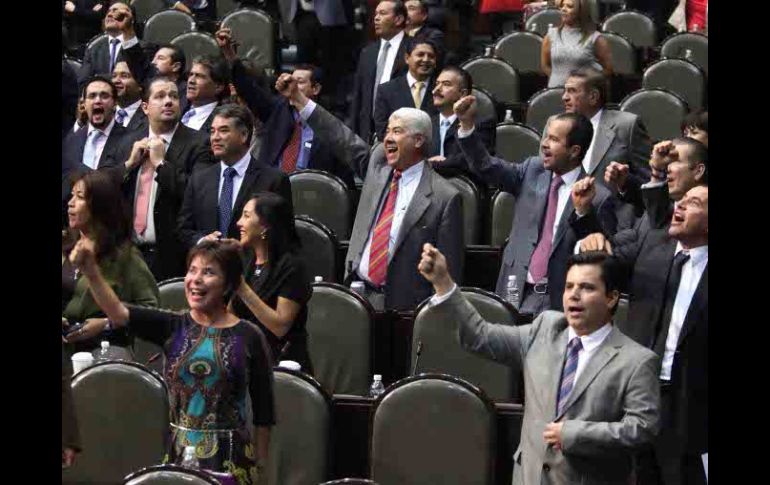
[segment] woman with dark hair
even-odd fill
[[[541,54],[541,63],[544,73],[549,76],[548,87],[556,87],[564,85],[571,71],[584,67],[591,67],[602,72],[608,77],[612,72],[610,44],[600,34],[590,12],[589,0],[562,0],[560,6],[562,18],[559,26],[549,28],[542,45]]]
[[[190,310],[183,314],[125,304],[118,297],[104,278],[95,258],[94,245],[90,240],[80,240],[69,257],[91,282],[91,295],[109,318],[107,324],[99,320],[92,320],[67,340],[87,339],[100,334],[107,328],[131,328],[136,335],[162,346],[165,356],[164,377],[169,390],[171,433],[170,447],[167,462],[179,462],[186,446],[194,446],[201,468],[232,474],[241,485],[256,483],[267,458],[270,430],[275,421],[272,388],[272,365],[264,336],[256,326],[236,316],[228,310],[228,304],[241,284],[243,266],[238,246],[225,241],[203,241],[189,252],[184,284],[185,294]],[[246,394],[251,398],[253,422],[257,432],[251,437],[246,412]]]
[[[682,131],[684,136],[700,141],[702,143],[708,148],[708,111],[704,110],[699,110],[691,113],[686,116],[682,124]]]
[[[150,307],[158,307],[159,295],[156,282],[140,253],[129,240],[129,219],[118,187],[110,176],[101,171],[90,171],[75,178],[68,206],[68,229],[63,232],[62,257],[62,316],[70,324],[96,319],[103,320],[104,314],[88,292],[89,282],[68,260],[74,246],[80,241],[86,240],[94,245],[95,259],[107,282],[121,299],[130,303]],[[115,346],[128,347],[132,339],[128,331],[124,329],[110,333],[103,337]],[[76,351],[91,350],[99,346],[99,339],[82,341],[74,347]]]
[[[273,193],[261,192],[254,195],[245,205],[237,225],[240,231],[240,244],[246,256],[246,272],[233,303],[233,311],[242,318],[254,321],[265,332],[274,360],[293,360],[299,363],[305,372],[312,374],[312,365],[308,354],[306,333],[307,303],[311,295],[311,289],[304,265],[297,255],[300,244],[295,228],[291,207],[285,199]]]

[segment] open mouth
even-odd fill
[[[386,154],[395,154],[398,150],[397,146],[393,145],[387,145],[386,144],[385,149]]]
[[[207,292],[203,290],[196,288],[190,288],[189,291],[189,296],[192,301],[198,301],[202,300],[205,296]]]
[[[567,314],[574,317],[577,317],[582,315],[584,311],[584,308],[580,306],[574,305],[572,305],[567,307]]]

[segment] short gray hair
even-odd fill
[[[425,141],[423,154],[427,154],[431,151],[433,129],[431,119],[429,115],[423,111],[415,108],[404,107],[393,112],[389,117],[389,121],[397,118],[405,122],[406,128],[409,134],[418,134],[422,135]]]

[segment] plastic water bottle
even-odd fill
[[[363,282],[361,281],[354,281],[350,283],[350,288],[353,292],[357,293],[362,296],[365,296],[365,286]]]
[[[484,57],[492,57],[493,55],[493,48],[490,46],[486,46],[485,48],[485,52]]]
[[[382,376],[379,374],[375,374],[373,382],[370,388],[370,397],[376,398],[384,392],[385,388],[382,382]]]
[[[114,360],[113,353],[110,348],[110,343],[107,341],[101,341],[101,348],[98,353],[96,360],[96,362],[102,362],[112,360]]]
[[[512,304],[515,308],[519,309],[520,297],[520,289],[518,285],[517,280],[515,275],[509,275],[508,280],[506,286],[506,301]]]
[[[537,24],[538,23],[534,22],[531,24],[530,31],[535,32],[537,32]]]
[[[507,109],[505,113],[504,122],[514,122],[513,116],[512,115],[512,111],[511,109]]]
[[[691,62],[692,58],[692,50],[690,49],[686,49],[685,52],[685,59],[690,60]]]
[[[554,25],[552,24],[554,23],[548,23],[548,30],[552,29]]]
[[[323,277],[321,276],[315,276],[314,280],[316,283],[323,282]]]
[[[183,460],[182,458],[181,466],[195,469],[199,468],[199,462],[195,452],[195,446],[186,446],[184,449]]]

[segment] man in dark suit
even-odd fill
[[[202,132],[208,135],[210,133],[214,110],[229,96],[229,86],[230,80],[229,67],[226,61],[222,58],[210,56],[199,56],[194,59],[188,76],[186,96],[189,104],[188,110],[183,114],[181,122],[188,127]]]
[[[169,77],[177,83],[178,90],[181,95],[180,102],[181,113],[187,112],[188,104],[186,93],[187,91],[186,58],[184,52],[180,47],[172,44],[166,44],[159,47],[152,59],[151,64],[154,68],[155,72],[150,72],[150,77],[161,76]]]
[[[405,58],[408,68],[407,73],[379,86],[375,101],[374,120],[375,132],[379,140],[383,139],[390,115],[396,110],[403,107],[411,107],[423,110],[431,116],[436,113],[431,94],[434,86],[434,77],[437,55],[437,48],[431,41],[418,38],[405,39],[406,47],[406,54]]]
[[[509,242],[505,249],[496,289],[497,295],[504,296],[509,276],[514,275],[522,291],[519,311],[536,315],[547,309],[561,310],[567,260],[572,253],[576,242],[592,232],[602,231],[613,235],[616,229],[615,200],[607,190],[587,178],[581,163],[592,137],[592,125],[583,115],[572,113],[559,114],[549,125],[547,135],[542,147],[542,157],[531,157],[517,165],[491,156],[474,132],[475,97],[467,96],[455,105],[455,112],[460,120],[459,145],[472,171],[489,184],[495,184],[516,197],[516,205]]]
[[[626,242],[617,237],[611,246],[600,233],[592,235],[581,242],[581,249],[603,248],[612,251],[627,268],[631,298],[625,330],[638,342],[653,349],[661,358],[659,373],[662,400],[661,431],[655,444],[654,460],[650,455],[639,456],[637,476],[640,484],[706,484],[701,455],[708,452],[708,185],[696,185],[687,192],[677,204],[667,227],[649,231],[644,238]]]
[[[440,30],[426,25],[429,13],[429,8],[427,3],[423,0],[408,0],[404,2],[407,11],[406,30],[407,35],[414,38],[419,37],[432,41],[437,49],[437,59],[440,65],[445,54],[444,33]]]
[[[431,242],[442,248],[454,265],[453,274],[456,279],[462,274],[463,242],[461,196],[453,186],[430,168],[425,159],[431,141],[432,129],[428,115],[414,108],[401,108],[392,114],[383,144],[370,157],[368,145],[339,120],[318,105],[305,109],[312,102],[305,97],[289,75],[282,75],[277,84],[281,92],[307,119],[309,125],[330,143],[333,151],[356,170],[364,183],[346,258],[346,279],[364,281],[367,296],[376,308],[411,311],[430,294],[430,286],[416,271],[424,242]]]
[[[123,52],[120,57],[114,68],[112,75],[112,80],[117,89],[116,123],[130,131],[145,131],[148,124],[147,117],[141,108],[142,100],[142,87],[143,79],[141,80],[133,73],[137,71],[136,65],[132,70],[127,62],[123,57]]]
[[[70,38],[73,46],[79,46],[78,51],[74,53],[78,58],[82,58],[84,45],[92,38],[100,33],[103,19],[108,9],[106,0],[66,0],[64,8],[64,20],[68,28]]]
[[[119,52],[123,49],[127,49],[139,43],[134,27],[135,14],[133,8],[128,6],[128,2],[115,2],[109,8],[103,22],[103,29],[107,37],[107,42],[103,42],[86,51],[80,71],[77,78],[81,84],[94,75],[98,74],[110,76],[114,67]]]
[[[213,153],[220,163],[193,174],[188,183],[178,221],[179,232],[186,248],[190,249],[203,239],[232,238],[239,239],[239,232],[236,223],[250,195],[260,191],[274,192],[283,197],[291,204],[292,199],[289,178],[279,170],[262,164],[251,157],[249,150],[253,129],[252,117],[246,108],[233,104],[219,106],[215,111],[210,138]]]
[[[383,0],[377,5],[374,16],[374,29],[379,40],[368,45],[361,50],[354,80],[354,88],[350,114],[351,126],[352,130],[368,143],[371,139],[373,134],[373,119],[374,103],[379,85],[406,72],[407,68],[405,58],[404,28],[407,14],[403,3],[399,0]]]
[[[278,168],[288,174],[301,169],[313,169],[326,171],[341,178],[350,188],[354,187],[353,173],[350,167],[331,152],[328,142],[314,133],[301,116],[284,97],[273,95],[259,83],[257,79],[249,74],[242,61],[238,59],[232,47],[231,34],[229,29],[222,29],[217,34],[217,39],[225,59],[232,63],[232,78],[236,91],[252,112],[263,124],[263,139],[260,147],[258,159],[261,164]],[[303,94],[315,103],[322,89],[319,70],[313,65],[296,65],[292,75]]]

